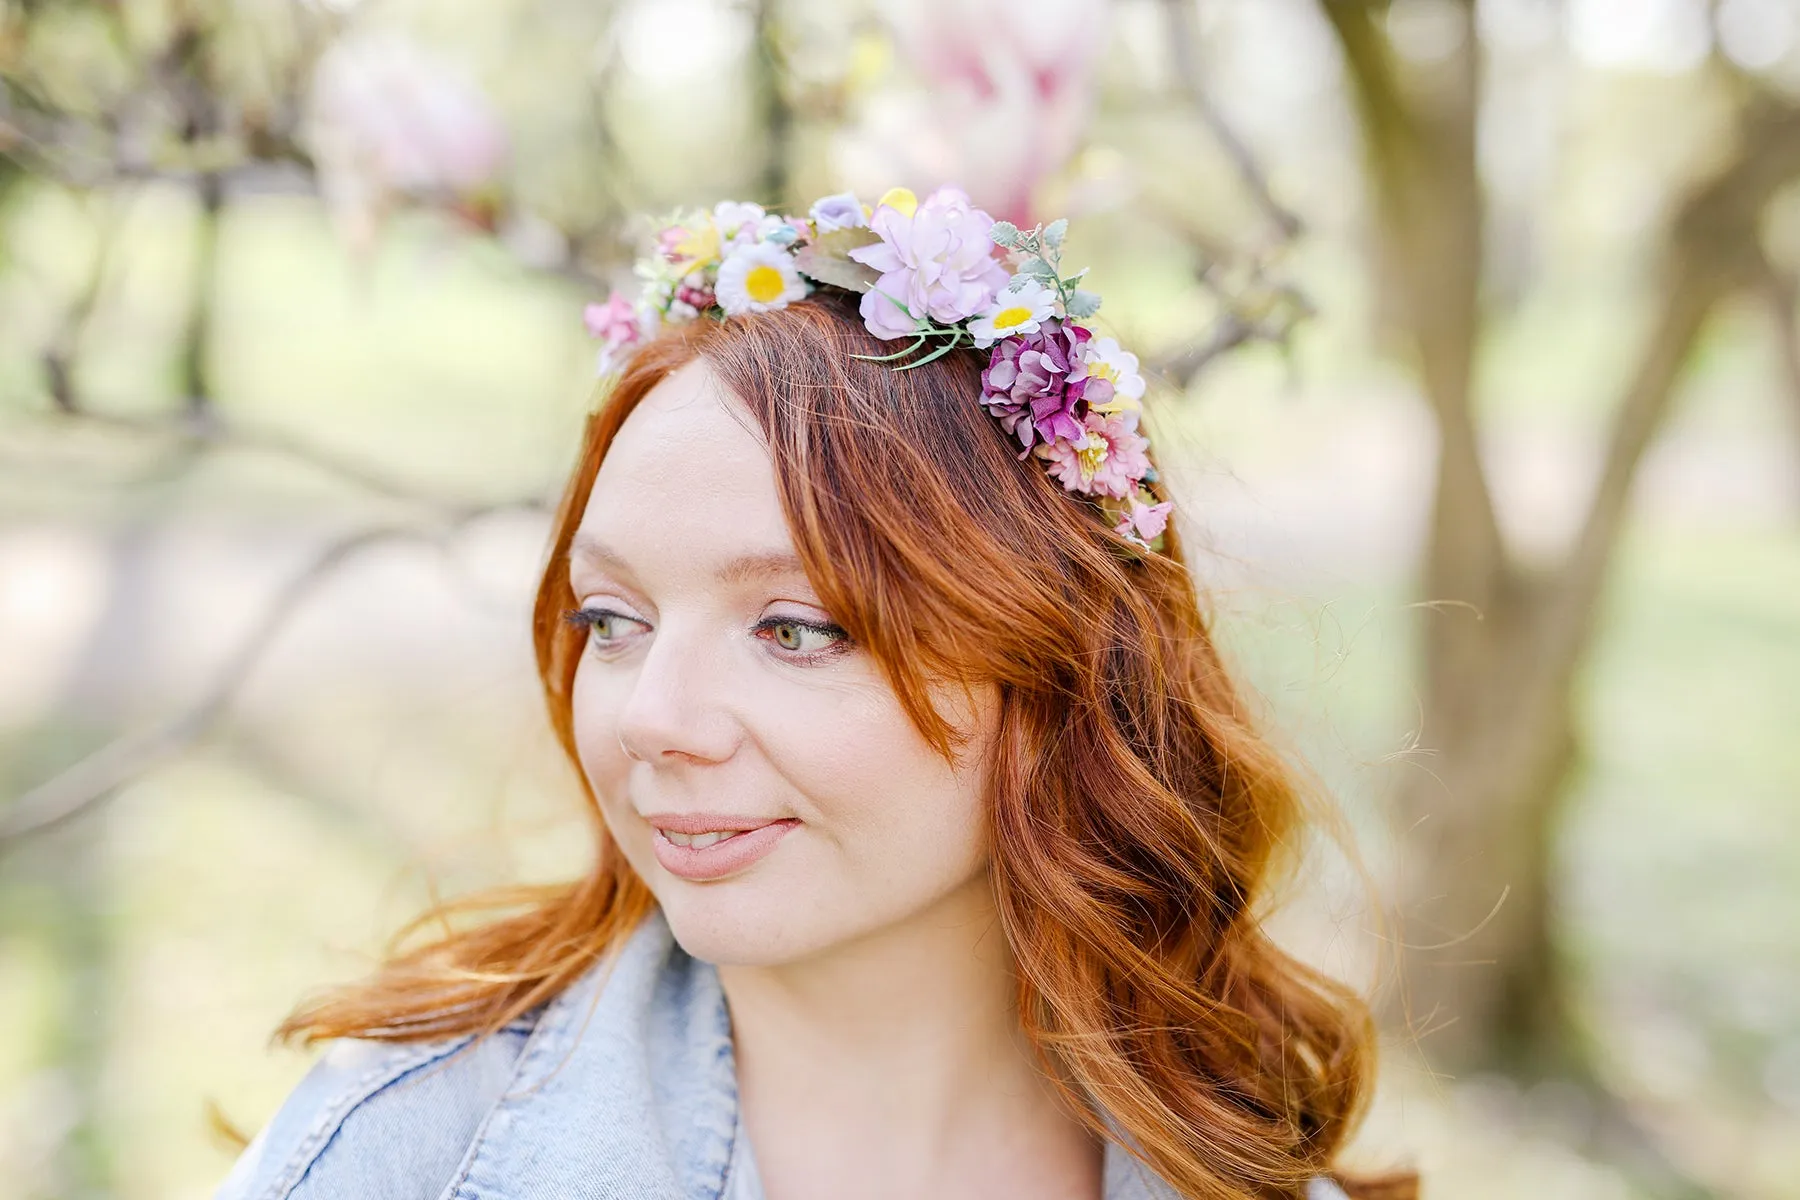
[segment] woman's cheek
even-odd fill
[[[592,663],[584,661],[578,669],[571,693],[572,726],[579,760],[588,782],[611,826],[616,806],[628,804],[626,786],[631,765],[617,734],[620,694],[618,681],[609,678]]]

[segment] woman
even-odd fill
[[[1213,646],[1137,421],[1136,359],[1079,325],[1099,303],[1060,272],[1061,224],[1021,232],[945,188],[922,201],[898,189],[873,206],[831,196],[800,221],[729,203],[665,229],[636,304],[616,298],[590,315],[606,361],[630,354],[589,429],[559,512],[534,614],[535,645],[551,719],[591,801],[593,870],[575,883],[501,895],[521,909],[395,956],[375,978],[300,1009],[280,1035],[338,1040],[243,1155],[222,1198],[859,1197],[1203,1198],[1412,1196],[1411,1179],[1354,1180],[1334,1165],[1369,1088],[1373,1032],[1357,998],[1272,945],[1253,910],[1301,816],[1294,784],[1249,722]]]

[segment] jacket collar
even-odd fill
[[[596,964],[545,1008],[522,1052],[515,1080],[485,1121],[444,1200],[517,1200],[545,1196],[590,1196],[616,1200],[719,1200],[737,1128],[738,1093],[728,1011],[715,968],[682,952],[661,913],[654,911],[615,954]],[[1104,1156],[1105,1200],[1177,1200],[1176,1193],[1118,1145],[1109,1142]]]

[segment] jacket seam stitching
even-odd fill
[[[490,1125],[511,1094],[513,1085],[517,1083],[535,1057],[541,1056],[544,1045],[554,1041],[561,1027],[561,1020],[553,1020],[548,1007],[534,1023],[513,1067],[510,1077],[478,1125],[453,1175],[440,1195],[440,1200],[459,1200],[486,1140]]]
[[[466,1038],[423,1052],[417,1049],[377,1063],[335,1094],[262,1195],[268,1200],[285,1200],[304,1178],[354,1109],[405,1075],[455,1050]]]

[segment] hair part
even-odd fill
[[[1184,1196],[1207,1200],[1302,1196],[1309,1178],[1330,1171],[1368,1101],[1376,1037],[1367,1008],[1351,989],[1286,954],[1263,932],[1256,908],[1302,818],[1302,796],[1280,754],[1259,734],[1224,668],[1172,527],[1161,554],[1146,553],[1112,530],[1095,507],[1067,494],[979,407],[981,355],[961,350],[909,371],[859,359],[889,350],[865,331],[851,299],[826,293],[769,314],[678,326],[640,348],[588,423],[581,454],[559,507],[533,617],[537,662],[553,729],[580,776],[570,697],[585,638],[560,618],[574,604],[565,559],[605,452],[632,409],[671,371],[700,358],[748,412],[770,450],[782,506],[808,574],[833,618],[876,659],[921,735],[947,757],[957,749],[955,730],[929,699],[936,682],[996,683],[1002,702],[988,801],[993,886],[1004,932],[1018,964],[1018,1012],[1043,1068],[1073,1110],[1100,1135],[1120,1140]],[[643,920],[655,901],[615,847],[583,776],[596,847],[592,872],[571,884],[501,890],[435,907],[397,933],[381,971],[291,1013],[275,1037],[419,1040],[466,1032],[486,1036],[563,990]],[[1411,1200],[1417,1187],[1411,1174],[1361,1179],[1335,1175],[1358,1200]],[[499,907],[523,910],[452,931],[448,916]],[[444,921],[442,936],[410,951],[403,943],[432,921]]]

